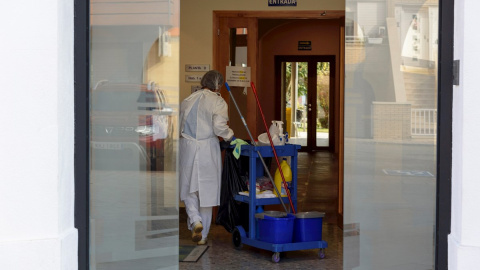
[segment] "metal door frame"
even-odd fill
[[[439,56],[438,97],[437,170],[437,194],[435,250],[435,263],[436,269],[448,269],[448,236],[450,232],[451,214],[451,184],[452,162],[452,139],[453,61],[454,27],[454,0],[439,0]],[[88,94],[89,76],[89,1],[74,0],[74,87],[75,93],[74,98],[75,140],[74,166],[75,186],[75,226],[78,230],[78,269],[83,270],[89,269],[89,194],[88,190],[89,176],[89,98]]]
[[[90,22],[89,18],[90,12],[90,1],[74,0],[74,101],[75,136],[74,157],[74,174],[75,180],[74,189],[75,198],[74,213],[75,217],[74,224],[78,231],[78,269],[83,270],[89,269],[89,165],[89,94],[89,79],[90,57]]]

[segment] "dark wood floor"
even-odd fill
[[[325,212],[324,222],[331,224],[337,224],[338,192],[338,163],[330,152],[325,152],[305,153],[303,152],[298,155],[299,162],[298,169],[298,211],[316,211]]]

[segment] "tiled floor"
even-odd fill
[[[194,263],[181,262],[179,268],[184,269],[301,269],[343,269],[343,232],[337,225],[336,215],[338,186],[337,168],[338,164],[337,160],[328,152],[302,153],[298,155],[299,160],[298,171],[298,211],[320,211],[326,213],[323,225],[323,240],[327,241],[326,257],[320,260],[318,256],[318,249],[286,252],[279,263],[271,263],[272,252],[244,245],[241,250],[235,249],[232,243],[232,235],[219,225],[212,224],[209,236],[209,248],[199,261]],[[180,210],[180,244],[192,244],[190,232],[186,229],[186,215],[184,209]]]

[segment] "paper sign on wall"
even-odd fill
[[[227,66],[226,69],[226,82],[231,86],[250,87],[251,75],[251,69],[252,68],[248,67]]]

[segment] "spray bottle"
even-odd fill
[[[284,145],[285,143],[285,136],[283,133],[283,123],[282,121],[274,120],[273,119],[272,124],[269,129],[270,134],[271,134],[274,145]]]

